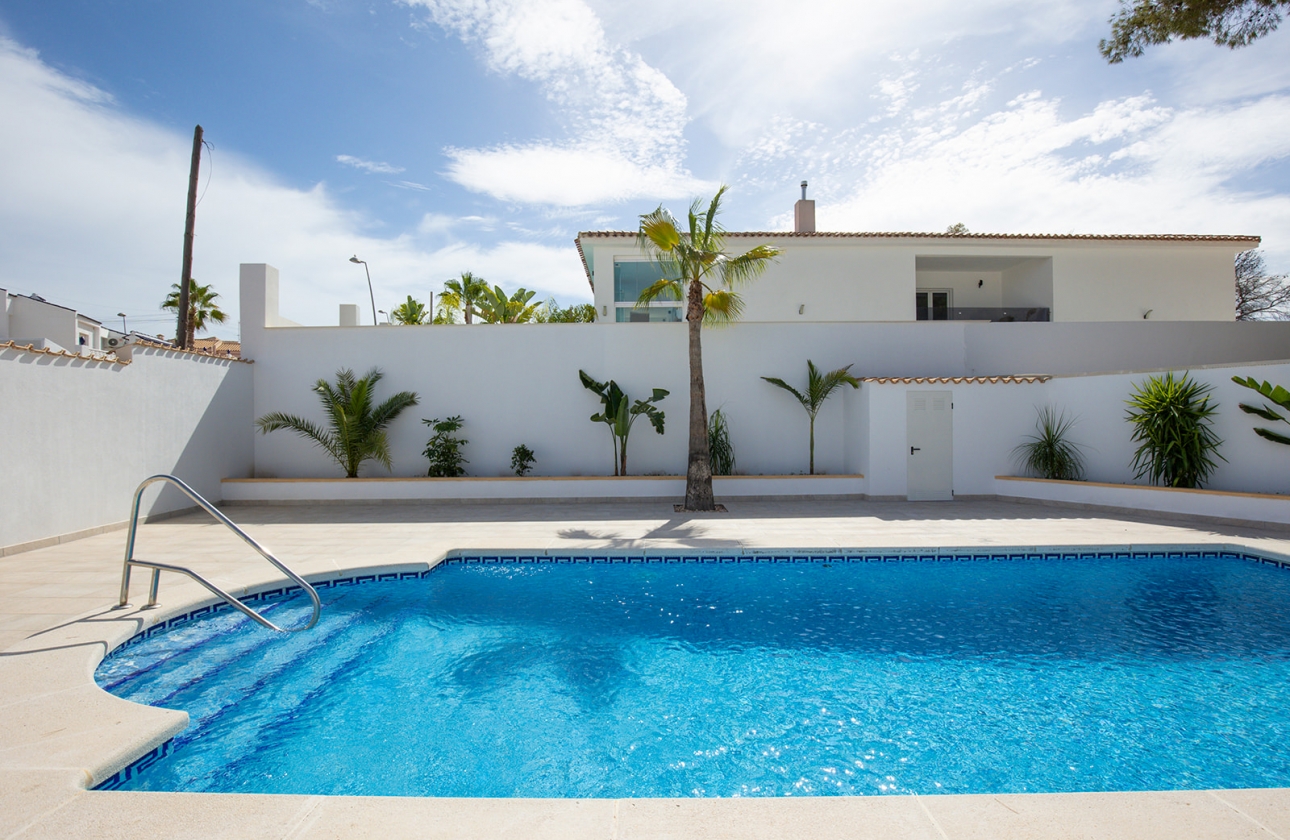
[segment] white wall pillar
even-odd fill
[[[344,327],[355,327],[359,325],[359,306],[354,304],[339,304],[339,326]]]

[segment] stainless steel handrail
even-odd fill
[[[182,480],[172,475],[158,474],[145,479],[138,487],[134,495],[127,541],[118,609],[128,607],[131,567],[138,566],[153,569],[146,609],[157,605],[160,572],[164,570],[186,575],[264,627],[280,632],[296,632],[313,628],[320,616],[321,602],[316,590],[306,581],[285,565]],[[295,628],[282,628],[271,622],[236,598],[190,569],[180,566],[133,559],[142,492],[157,481],[172,484],[208,513],[232,531],[275,567],[302,588],[310,597],[313,607],[312,616],[306,626]]]

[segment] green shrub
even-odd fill
[[[514,448],[511,461],[511,467],[516,476],[524,476],[532,469],[532,465],[535,461],[535,453],[525,445],[521,444]]]
[[[735,452],[730,439],[728,421],[722,410],[718,409],[712,413],[709,419],[709,441],[712,475],[733,475],[736,467]]]
[[[460,450],[469,441],[452,436],[463,426],[462,416],[454,416],[441,421],[437,418],[433,420],[422,419],[422,423],[432,427],[435,433],[429,440],[422,454],[431,462],[427,475],[433,477],[459,477],[467,474],[463,464],[469,463]]]
[[[1014,457],[1019,461],[1026,472],[1049,480],[1081,480],[1084,476],[1084,460],[1081,447],[1067,438],[1076,418],[1067,418],[1064,411],[1060,412],[1048,405],[1038,409],[1036,424],[1037,434],[1029,436],[1013,450]]]
[[[1217,451],[1222,442],[1212,430],[1212,419],[1218,408],[1210,400],[1211,386],[1192,380],[1186,372],[1178,379],[1170,372],[1162,376],[1153,376],[1137,386],[1128,403],[1127,421],[1134,425],[1132,439],[1139,444],[1132,462],[1137,478],[1145,477],[1154,484],[1171,487],[1200,488],[1217,467],[1214,457],[1225,460]]]

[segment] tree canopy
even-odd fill
[[[1175,39],[1211,39],[1215,44],[1236,48],[1245,46],[1276,29],[1286,8],[1290,6],[1290,0],[1121,0],[1121,8],[1110,21],[1112,29],[1111,38],[1100,41],[1099,50],[1109,63],[1121,63],[1125,58],[1141,56],[1149,46],[1167,43]]]
[[[1262,254],[1256,248],[1237,254],[1235,261],[1235,312],[1237,321],[1262,320],[1278,320],[1290,317],[1290,286],[1285,275],[1268,275]]]

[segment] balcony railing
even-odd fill
[[[1022,321],[1039,322],[1050,322],[1050,309],[1035,307],[975,307],[955,308],[933,307],[916,307],[916,320],[965,320],[999,322],[1018,322]]]

